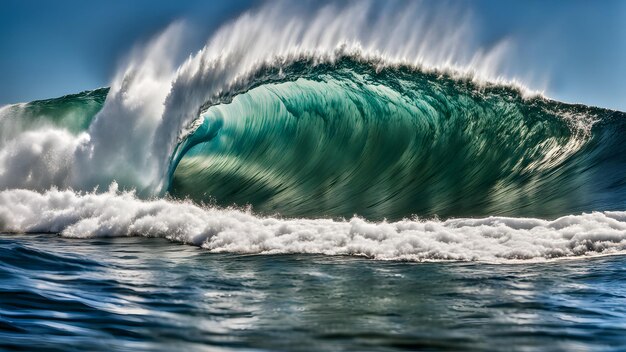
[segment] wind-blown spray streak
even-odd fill
[[[70,236],[113,235],[162,236],[216,250],[270,253],[294,252],[365,255],[383,259],[527,259],[617,252],[625,249],[622,213],[596,213],[566,217],[573,212],[623,209],[625,157],[623,139],[624,113],[552,101],[498,76],[509,43],[504,42],[487,51],[468,49],[467,18],[455,29],[441,24],[451,22],[421,17],[419,5],[398,9],[391,5],[375,14],[372,4],[364,2],[344,7],[328,6],[310,16],[278,4],[244,16],[219,30],[203,49],[177,66],[175,45],[182,37],[183,27],[176,23],[143,48],[136,49],[109,88],[53,100],[5,107],[0,114],[0,231],[51,231]],[[552,222],[535,219],[489,218],[485,220],[410,221],[374,224],[357,217],[350,221],[312,220],[321,217],[350,217],[355,214],[375,221],[437,215],[444,217],[501,215],[563,218]],[[310,219],[277,220],[234,210],[222,210],[163,200],[139,200],[165,195],[222,205],[252,206],[255,212]],[[79,193],[97,188],[106,189],[112,182],[135,193]],[[49,190],[53,186],[74,191]],[[270,19],[289,18],[287,22]]]

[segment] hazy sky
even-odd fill
[[[210,1],[196,0],[161,1],[141,0],[118,0],[96,1],[68,0],[43,1],[29,0],[1,0],[0,8],[0,104],[53,97],[107,85],[119,62],[134,44],[144,41],[176,19],[185,19],[192,27],[192,37],[187,40],[190,50],[198,50],[216,28],[252,7],[258,6],[262,1],[246,0]],[[476,1],[450,1],[451,6],[460,7],[470,12],[474,21],[476,38],[486,46],[506,38],[513,42],[515,56],[508,65],[512,73],[524,77],[530,77],[531,88],[547,88],[547,95],[557,99],[626,110],[626,1],[616,0],[595,1],[579,0],[546,1],[536,0],[514,1],[480,0]]]

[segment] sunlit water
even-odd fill
[[[212,254],[196,247],[173,244],[161,239],[131,238],[93,239],[67,239],[51,235],[0,235],[0,348],[36,350],[193,350],[417,350],[626,351],[626,255],[527,264],[493,264],[458,262],[416,263],[379,261],[343,256]]]

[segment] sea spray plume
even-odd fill
[[[98,186],[105,189],[115,179],[124,187],[142,192],[155,176],[149,147],[156,128],[162,116],[163,102],[170,89],[172,79],[176,71],[175,53],[183,31],[183,23],[173,23],[161,34],[145,45],[134,49],[123,68],[119,70],[109,88],[60,98],[4,107],[0,113],[0,188],[21,187],[42,190],[55,186],[63,188],[90,189]],[[100,109],[105,96],[108,96],[101,111],[93,118]]]
[[[153,141],[153,152],[160,167],[160,175],[154,188],[163,192],[168,188],[171,158],[176,144],[183,139],[193,121],[199,117],[200,109],[230,98],[253,87],[259,71],[269,67],[280,68],[302,59],[307,59],[314,63],[331,63],[344,56],[357,56],[366,61],[377,61],[381,67],[404,63],[426,70],[447,72],[474,79],[478,82],[499,80],[498,69],[509,43],[504,41],[487,51],[472,49],[468,18],[454,13],[439,14],[427,11],[421,3],[383,5],[383,9],[372,2],[355,2],[346,6],[328,5],[312,13],[287,3],[281,2],[267,5],[257,12],[246,14],[218,31],[201,51],[181,65],[166,101],[164,116]]]
[[[125,64],[117,73],[112,82],[105,104],[90,126],[88,132],[90,138],[77,149],[75,156],[76,162],[74,170],[74,186],[80,189],[90,189],[96,186],[106,188],[114,179],[123,188],[135,189],[142,194],[150,195],[146,188],[156,176],[154,157],[150,149],[157,127],[162,123],[163,103],[171,88],[171,82],[175,75],[177,66],[175,60],[184,30],[184,23],[178,22],[171,25],[162,33],[143,46],[136,47],[131,53]]]
[[[284,219],[268,217],[258,217],[250,213],[229,209],[203,208],[186,201],[168,201],[163,199],[148,201],[138,199],[132,192],[119,192],[114,183],[107,192],[81,194],[53,189],[43,193],[25,190],[0,190],[0,232],[53,232],[74,238],[132,236],[162,237],[172,241],[200,246],[212,252],[228,252],[258,254],[305,253],[312,254],[365,256],[373,259],[422,261],[427,260],[461,260],[499,262],[522,260],[542,261],[547,259],[623,253],[626,249],[626,212],[598,212],[562,217],[551,221],[542,219],[494,217],[481,219],[425,220],[405,220],[394,222],[371,222],[355,217],[348,221],[335,221],[328,219]]]

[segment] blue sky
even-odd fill
[[[107,85],[119,62],[134,44],[145,40],[177,19],[185,19],[192,27],[193,38],[188,38],[189,50],[198,49],[216,28],[250,8],[260,5],[260,1],[252,0],[207,1],[199,0],[161,1],[135,0],[82,1],[78,0],[2,0],[0,6],[0,104],[53,97]],[[470,2],[450,1],[451,6],[459,6],[471,12],[474,18],[476,37],[486,46],[505,38],[511,39],[515,44],[515,56],[508,65],[512,73],[524,76],[531,72],[539,81],[544,79],[548,81],[547,94],[558,99],[626,110],[626,1],[616,0],[595,1],[577,0],[559,0],[547,1],[535,0],[515,1],[480,0]]]

